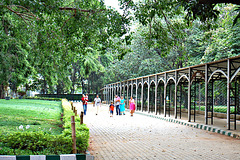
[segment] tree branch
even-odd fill
[[[66,7],[61,7],[58,9],[63,10],[67,10],[78,11],[83,12],[94,13],[104,11],[103,9],[95,10],[86,10],[78,8]]]
[[[13,10],[7,6],[5,6],[6,8],[17,15],[22,18],[25,23],[29,25],[26,21],[25,19],[27,18],[24,18],[21,13],[18,12]],[[29,19],[27,19],[27,20],[28,20]]]

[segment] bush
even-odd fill
[[[28,99],[42,100],[56,101],[60,101],[63,99],[61,98],[56,98],[42,97],[35,97],[37,96],[33,97],[27,97],[27,96],[23,98]]]
[[[26,92],[24,91],[18,91],[18,95],[21,96],[22,96],[26,95]]]
[[[214,106],[214,112],[223,113],[227,113],[227,106]],[[205,106],[201,106],[200,109],[201,111],[205,111]],[[231,107],[230,110],[231,113],[234,113],[234,107]],[[198,110],[198,107],[196,107],[196,110]]]
[[[59,154],[61,153],[70,154],[72,150],[72,144],[71,146],[72,141],[71,137],[65,137],[61,134],[62,135],[52,135],[39,131],[41,132],[17,132],[11,133],[1,137],[1,143],[5,146],[5,150],[8,152],[12,152],[12,150],[15,154],[18,153],[18,154],[22,152],[24,154],[41,154],[45,153],[54,154]]]
[[[40,131],[36,132],[23,131],[13,132],[6,134],[0,133],[0,156],[5,154],[10,155],[23,155],[56,154],[68,154],[72,153],[72,141],[71,120],[71,116],[74,115],[71,109],[70,103],[66,100],[62,100],[62,105],[64,113],[63,119],[64,125],[64,129],[61,135],[52,135],[48,133]],[[76,117],[76,135],[77,147],[78,153],[83,152],[87,149],[88,145],[89,137],[89,130],[84,123],[84,125],[80,125],[80,117]]]

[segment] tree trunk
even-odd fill
[[[4,94],[5,95],[4,87],[1,83],[0,88],[0,99],[4,99],[5,98]]]

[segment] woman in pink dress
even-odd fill
[[[132,96],[129,101],[129,107],[131,115],[132,117],[133,115],[133,114],[135,111],[135,102]]]

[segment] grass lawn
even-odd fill
[[[27,125],[30,125],[29,131],[43,131],[49,133],[55,134],[59,134],[63,131],[61,127],[59,127],[62,123],[60,119],[61,117],[60,113],[62,112],[61,103],[60,101],[50,101],[40,100],[18,99],[12,99],[10,100],[0,99],[0,132],[4,133],[8,133],[12,131],[16,131],[19,130],[19,125],[23,125],[25,131]]]

